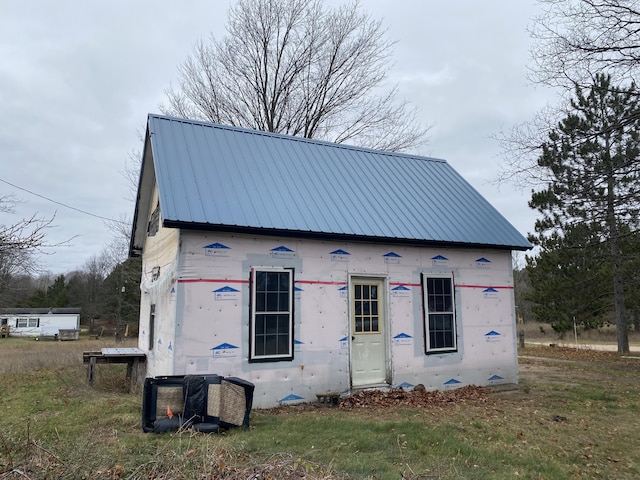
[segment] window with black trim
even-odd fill
[[[425,318],[425,353],[448,352],[457,351],[456,319],[453,276],[423,274],[423,287]]]
[[[252,269],[251,296],[251,335],[250,356],[251,360],[292,360],[293,353],[293,269],[281,268],[262,267]]]
[[[151,351],[154,347],[155,325],[155,304],[150,304],[149,321],[149,328],[148,349]]]
[[[148,225],[148,236],[155,236],[159,230],[160,208],[159,202],[151,215]]]

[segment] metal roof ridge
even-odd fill
[[[303,137],[287,134],[260,130],[200,120],[149,113],[148,118],[152,117],[163,120],[172,121],[212,128],[216,128],[231,131],[275,138],[297,142],[321,145],[336,148],[362,152],[369,152],[374,154],[392,157],[401,157],[415,160],[449,164],[446,159],[408,153],[379,150],[355,145],[340,143],[336,143],[326,140]]]

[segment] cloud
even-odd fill
[[[228,3],[198,0],[188,2],[104,0],[52,2],[48,0],[4,0],[0,20],[0,99],[4,117],[0,125],[0,178],[47,197],[98,216],[120,219],[124,215],[133,216],[133,206],[128,199],[130,187],[123,173],[129,154],[142,148],[139,136],[149,112],[157,112],[166,88],[177,79],[177,66],[187,57],[197,39],[224,35]],[[389,81],[399,86],[400,96],[420,108],[420,121],[432,125],[431,142],[421,153],[445,158],[525,234],[534,221],[523,193],[505,188],[498,194],[489,182],[498,173],[498,147],[489,137],[503,126],[528,119],[548,99],[547,93],[528,86],[525,78],[529,44],[526,27],[535,8],[534,2],[497,0],[443,2],[399,1],[390,6],[386,0],[368,0],[360,5],[375,18],[382,18],[391,40],[397,41]],[[111,240],[113,233],[104,221],[0,183],[0,195],[14,192],[26,202],[19,206],[19,215],[27,217],[34,213],[57,217],[49,233],[52,244],[75,236],[71,245],[43,258],[45,265],[57,274],[79,267]],[[0,214],[0,224],[17,218]]]

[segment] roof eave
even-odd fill
[[[424,239],[388,237],[321,232],[280,229],[234,225],[189,222],[164,219],[163,227],[205,231],[215,231],[219,232],[269,236],[277,236],[291,238],[302,238],[328,240],[353,241],[359,242],[392,244],[397,245],[430,246],[464,248],[521,251],[530,250],[532,246],[519,245],[475,243]]]

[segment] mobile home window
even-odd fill
[[[26,318],[17,318],[16,321],[16,328],[26,328],[28,324],[28,319]]]
[[[293,270],[282,268],[254,268],[252,272],[251,293],[251,331],[250,360],[292,360],[293,353]]]
[[[29,318],[28,321],[28,327],[33,328],[37,328],[39,325],[39,319],[37,318]]]
[[[423,283],[424,307],[425,353],[449,352],[457,350],[456,319],[453,276],[435,276],[423,275]]]

